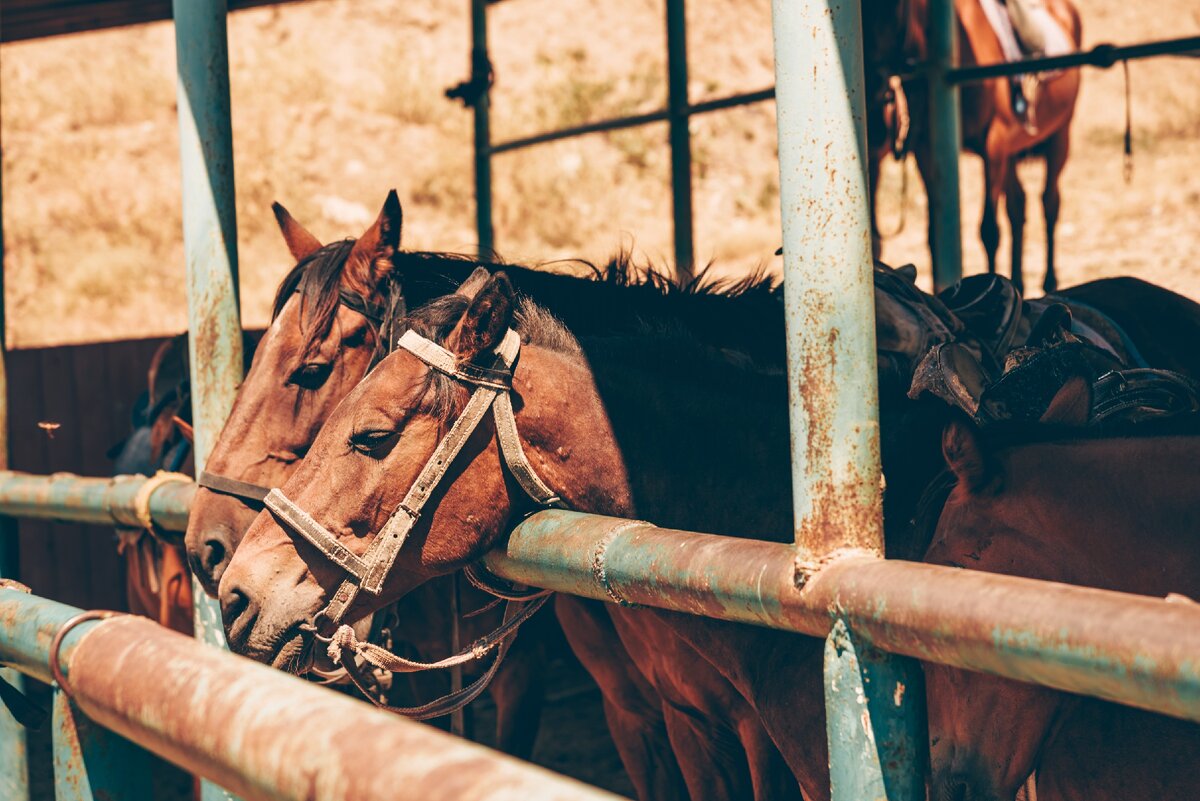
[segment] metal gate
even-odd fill
[[[883,558],[878,407],[859,0],[773,0],[795,532],[794,545],[737,540],[561,511],[545,511],[524,522],[488,564],[505,578],[608,601],[620,600],[824,637],[826,695],[833,797],[838,801],[925,798],[923,701],[916,658],[989,673],[1200,721],[1200,606]],[[128,742],[105,740],[104,726],[249,798],[466,797],[604,797],[598,793],[370,709],[128,618],[85,621],[55,642],[76,610],[12,590],[0,590],[0,661],[46,682],[57,651],[79,708],[57,693],[55,730],[64,747],[62,797],[138,797]],[[197,470],[201,469],[233,400],[241,368],[224,0],[175,0],[181,152]],[[160,526],[182,528],[194,487],[170,483],[140,499],[141,482],[0,474],[0,513],[101,522],[130,519],[143,501]],[[21,731],[1,712],[0,790],[15,801],[26,791]],[[955,30],[951,0],[934,0],[936,64],[950,64]],[[209,644],[222,642],[216,605],[197,590],[197,631]],[[938,148],[957,164],[956,122],[941,111]],[[674,91],[665,117],[686,135],[687,100]],[[439,781],[448,767],[482,777],[466,789]],[[184,679],[146,674],[144,661],[171,660]],[[488,143],[486,101],[475,117],[487,157],[505,148]],[[943,80],[934,103],[953,110],[955,89]],[[946,218],[956,214],[957,188],[940,206]],[[682,0],[671,0],[668,16],[681,24]],[[483,14],[483,0],[472,0],[475,18]],[[11,575],[12,562],[0,561],[0,574]],[[0,557],[11,556],[11,531]],[[209,784],[206,798],[223,793]]]

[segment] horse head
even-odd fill
[[[277,203],[273,209],[288,247],[297,264],[281,284],[275,300],[273,320],[261,342],[225,426],[209,457],[205,468],[208,474],[266,487],[283,485],[314,439],[328,415],[366,373],[380,345],[380,319],[376,309],[386,309],[394,288],[390,280],[393,255],[398,251],[402,221],[399,201],[394,191],[388,195],[377,221],[358,239],[323,245]],[[235,493],[208,486],[203,476],[189,518],[186,545],[192,569],[208,593],[213,594],[240,538],[259,510]]]
[[[449,574],[478,560],[502,536],[517,517],[533,507],[505,464],[491,416],[482,415],[457,454],[445,457],[444,443],[460,428],[477,389],[436,370],[403,347],[385,358],[332,414],[302,463],[282,490],[292,505],[312,513],[334,545],[358,559],[370,559],[372,543],[386,535],[394,515],[407,515],[414,491],[428,499],[428,507],[415,510],[378,592],[358,592],[344,619],[353,622],[395,601],[434,576]],[[624,484],[624,466],[579,345],[559,322],[530,303],[518,303],[507,276],[479,269],[455,294],[436,299],[407,317],[404,324],[468,374],[486,376],[511,328],[525,340],[512,378],[511,402],[529,460],[542,480],[569,504],[588,496],[588,506],[621,515],[631,509],[627,496],[603,497]],[[273,512],[263,512],[249,529],[221,580],[219,595],[231,649],[280,667],[306,667],[307,632],[348,576],[327,554],[300,537]],[[436,479],[423,485],[436,461]]]

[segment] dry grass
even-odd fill
[[[314,0],[308,3],[236,13],[229,22],[244,318],[252,325],[265,322],[273,288],[288,264],[268,208],[277,198],[325,239],[357,234],[373,217],[388,188],[398,187],[406,208],[406,246],[468,251],[474,247],[471,114],[441,97],[468,69],[468,20],[460,0]],[[14,45],[0,48],[0,67],[10,343],[26,346],[164,333],[185,327],[172,28],[160,24]],[[1200,298],[1200,170],[1200,62],[1162,59],[1133,65],[1137,162],[1133,183],[1121,183],[1122,85],[1120,72],[1086,74],[1064,186],[1059,253],[1064,282],[1134,272]],[[523,0],[490,10],[495,73],[493,133],[496,140],[661,106],[666,98],[661,0]],[[494,163],[497,241],[508,258],[542,260],[573,256],[601,259],[624,244],[665,263],[672,238],[665,125],[654,125],[501,156]],[[775,260],[779,223],[773,108],[765,104],[693,120],[697,256],[733,274]],[[689,5],[691,93],[694,100],[760,88],[772,82],[769,3],[708,0]],[[1200,28],[1200,14],[1192,0],[1165,0],[1151,14],[1118,0],[1082,2],[1087,43],[1165,37]],[[926,265],[923,197],[913,188],[906,231],[885,244],[885,258]],[[969,271],[983,268],[977,228],[980,185],[978,162],[964,157],[964,246]],[[1026,265],[1033,284],[1041,278],[1043,239],[1033,189]],[[880,197],[889,221],[898,210],[898,177],[893,167]],[[1036,165],[1026,166],[1033,187],[1039,186]]]

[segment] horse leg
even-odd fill
[[[984,168],[985,184],[983,213],[980,229],[980,236],[986,252],[989,273],[996,273],[996,254],[999,246],[1000,234],[997,219],[997,208],[1003,186],[1003,178],[1007,169],[1007,159],[991,147],[989,138],[989,146],[984,157]]]
[[[539,729],[545,696],[544,668],[548,660],[545,643],[535,619],[520,631],[489,688],[489,692],[496,705],[496,748],[506,753],[524,760],[530,760]],[[544,617],[544,610],[535,617]]]
[[[1015,159],[1011,160],[1005,175],[1004,190],[1006,210],[1010,226],[1012,241],[1011,247],[1012,281],[1018,291],[1023,291],[1023,233],[1026,211],[1026,195],[1018,177]]]
[[[1045,219],[1047,251],[1046,258],[1046,272],[1043,287],[1048,294],[1057,290],[1057,280],[1054,263],[1055,242],[1054,238],[1060,205],[1059,179],[1066,162],[1069,150],[1069,126],[1064,126],[1046,142],[1046,182],[1042,198]]]
[[[882,152],[871,152],[869,156],[868,172],[869,186],[872,256],[876,261],[881,257],[881,239],[878,227],[878,195],[877,191],[883,157]]]
[[[569,646],[601,690],[606,721],[620,757],[640,801],[688,799],[686,787],[667,733],[661,700],[631,660],[603,603],[559,594],[555,600],[555,610]]]

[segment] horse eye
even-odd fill
[[[369,430],[353,434],[349,440],[350,446],[358,452],[369,455],[393,441],[398,436],[398,432],[385,430]]]
[[[332,363],[309,362],[302,365],[289,376],[287,383],[308,390],[315,390],[322,386],[329,376],[332,369]]]

